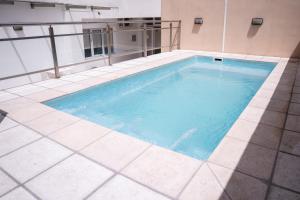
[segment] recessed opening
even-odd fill
[[[219,62],[223,61],[223,58],[214,58],[214,61],[218,61]]]

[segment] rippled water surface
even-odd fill
[[[258,62],[226,59],[222,62],[218,62],[209,57],[193,57],[154,69],[105,84],[100,85],[80,91],[76,93],[45,102],[48,105],[57,109],[88,120],[119,131],[132,136],[198,159],[206,160],[244,109],[274,67],[275,63]]]

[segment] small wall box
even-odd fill
[[[252,18],[252,20],[251,24],[254,25],[259,26],[263,24],[263,18]]]
[[[14,25],[16,26],[13,26],[13,30],[16,31],[22,31],[23,30],[23,26],[18,25]]]
[[[203,24],[203,18],[195,18],[194,20],[194,24],[199,25]]]

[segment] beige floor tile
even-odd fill
[[[300,194],[295,193],[278,187],[274,186],[272,186],[270,192],[269,197],[268,195],[268,200],[299,200],[300,198]]]
[[[291,93],[293,88],[292,86],[288,85],[278,85],[277,83],[271,82],[265,82],[262,86],[261,88],[264,89],[274,91],[279,91]]]
[[[97,77],[99,78],[91,78],[86,80],[80,81],[77,83],[87,86],[85,87],[89,87],[101,84],[107,82],[108,80],[101,77]]]
[[[254,107],[265,109],[272,111],[283,112],[287,112],[288,107],[289,103],[288,101],[275,100],[271,99],[272,100],[268,99],[259,97],[254,97],[249,104],[250,105]]]
[[[60,200],[69,199],[76,200],[82,199],[93,191],[111,176],[114,174],[112,172],[94,163],[83,157],[78,155],[74,155],[48,170],[44,173],[35,178],[27,183],[26,182],[26,187],[27,187],[36,194],[42,199],[51,199]]]
[[[300,103],[300,94],[294,93],[293,94],[291,100],[291,102],[298,103]]]
[[[289,113],[290,114],[296,115],[300,115],[300,104],[296,103],[290,103],[289,108],[288,114]]]
[[[72,124],[73,123],[80,120],[80,119],[69,114],[64,113],[59,111],[54,111],[36,119],[25,123],[26,125],[39,132],[45,135],[52,133],[57,130]]]
[[[27,122],[35,119],[47,114],[56,111],[52,108],[39,103],[33,103],[35,104],[31,104],[26,107],[18,109],[8,113],[8,116],[13,119],[19,122]]]
[[[0,166],[20,182],[24,182],[46,169],[50,167],[64,158],[71,154],[72,152],[65,148],[47,139],[42,139],[37,141],[6,156],[0,159]]]
[[[252,144],[238,140],[229,138],[230,137],[225,137],[209,158],[209,161],[233,169],[237,169],[242,172],[256,177],[265,179],[269,179],[274,161],[276,153],[275,151],[268,149]]]
[[[206,199],[213,200],[229,200],[228,196],[224,192],[222,187],[216,178],[216,177],[209,168],[207,164],[205,163],[204,163],[199,170],[192,179],[191,181],[184,190],[182,194],[180,195],[179,199],[182,200],[208,200]]]
[[[201,164],[202,162],[186,156],[177,153],[172,151],[155,146],[153,146],[141,155],[138,159],[131,163],[128,167],[124,169],[122,173],[142,183],[166,194],[171,196],[176,197]]]
[[[235,172],[226,168],[217,165],[211,164],[209,164],[209,166],[217,177],[219,181],[225,189],[227,193],[231,198],[232,199],[251,200],[255,199],[256,200],[263,200],[265,197],[266,191],[268,186],[261,181],[252,177],[248,176],[238,172]]]
[[[300,156],[300,133],[289,131],[285,130],[283,136],[281,143],[280,148],[281,151],[296,155]]]
[[[293,91],[293,93],[298,93],[299,95],[300,91],[300,86],[294,86]]]
[[[89,146],[81,151],[85,155],[109,167],[118,171],[125,167],[129,162],[133,160],[148,147],[150,146],[150,144],[134,138],[130,137],[126,135],[115,132],[112,132],[107,135]]]
[[[1,196],[1,200],[36,200],[36,198],[34,197],[27,191],[21,187],[19,187],[9,193],[2,197]]]
[[[93,194],[88,200],[101,200],[99,199],[108,200],[167,200],[170,198],[165,197],[160,194],[155,192],[124,177],[119,175],[115,177],[110,181]]]
[[[16,111],[23,108],[28,107],[30,105],[34,104],[35,102],[29,99],[21,97],[17,98],[7,101],[3,102],[0,103],[0,109],[1,109],[7,112],[11,112]]]
[[[94,141],[111,131],[110,129],[84,120],[81,120],[71,125],[61,129],[54,133],[49,136],[49,137],[70,148],[75,150],[79,150]]]
[[[277,184],[277,185],[292,189],[292,190],[300,192],[300,157],[295,156],[283,153],[279,153],[277,160],[276,166],[273,179],[273,183]]]
[[[281,129],[274,127],[262,124],[259,124],[241,119],[238,119],[232,127],[227,134],[227,136],[239,139],[244,141],[253,143],[266,147],[270,148],[275,149],[278,147],[280,138],[282,131]]]
[[[290,115],[288,115],[285,127],[286,129],[297,132],[300,132],[300,116]]]
[[[285,114],[277,112],[266,110],[259,108],[248,106],[243,112],[240,116],[240,118],[246,120],[250,121],[264,124],[280,128],[282,128],[284,124],[286,116]]]
[[[0,196],[1,196],[10,190],[17,186],[17,183],[2,171],[0,169]]]
[[[71,84],[61,86],[53,88],[53,89],[61,92],[70,93],[78,91],[83,89],[87,86],[84,86],[80,84],[75,83],[71,83]]]
[[[45,90],[41,92],[34,93],[26,96],[26,97],[35,101],[40,102],[48,100],[64,95],[65,93],[53,90],[54,89],[48,89],[46,90]]]
[[[260,89],[257,93],[256,95],[261,98],[271,99],[285,101],[289,101],[291,97],[291,93],[289,92],[278,91],[276,90],[274,91],[266,89]]]
[[[16,126],[0,133],[0,156],[1,156],[14,150],[35,140],[36,140],[41,137],[40,135],[33,131],[23,126]]]

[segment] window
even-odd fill
[[[85,57],[91,57],[92,55],[91,49],[91,45],[90,30],[88,29],[83,29],[83,37],[84,47],[84,51]]]
[[[83,29],[83,33],[84,33],[83,37],[84,47],[84,53],[86,58],[89,57],[106,54],[108,54],[108,49],[106,43],[106,37],[105,29]],[[111,38],[112,42],[113,40],[112,36]],[[111,51],[113,52],[113,46]]]

